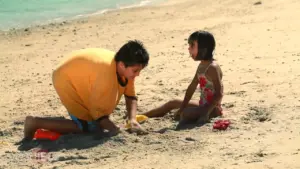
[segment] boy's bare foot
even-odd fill
[[[22,140],[14,144],[18,146],[18,150],[21,151],[27,151],[37,146],[38,146],[38,142],[35,141],[31,139],[23,138]]]
[[[23,138],[22,140],[15,143],[14,145],[21,145],[25,143],[27,143],[31,141],[31,139]]]
[[[25,120],[24,129],[24,139],[29,140],[30,140],[34,137],[35,131],[36,133],[37,128],[35,120],[35,118],[31,116],[27,116]]]

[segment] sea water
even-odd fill
[[[71,19],[84,16],[95,13],[100,13],[107,10],[114,9],[118,9],[124,7],[133,6],[137,6],[149,4],[153,1],[149,0],[92,0],[0,0],[0,30],[7,30],[13,28],[22,28],[34,25],[40,24],[44,24],[56,21]]]

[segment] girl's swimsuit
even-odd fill
[[[200,73],[199,71],[202,65],[199,65],[198,72],[198,81],[200,89],[201,96],[200,97],[199,104],[200,106],[204,106],[211,103],[213,101],[213,97],[215,93],[215,91],[213,83],[209,80],[208,79],[205,74],[206,74],[207,71],[211,64],[207,66],[207,67],[203,73]],[[221,100],[217,105],[214,114],[216,114],[217,116],[221,116],[224,114],[222,113]]]

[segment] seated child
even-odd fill
[[[210,118],[222,115],[221,101],[223,96],[223,89],[222,78],[223,74],[221,68],[216,62],[213,57],[213,52],[215,48],[215,41],[214,37],[211,33],[204,31],[196,31],[190,35],[188,40],[189,46],[188,50],[192,59],[196,61],[201,61],[197,69],[194,77],[192,81],[188,87],[185,95],[184,100],[172,100],[161,106],[143,114],[149,117],[160,117],[166,115],[170,111],[174,109],[179,109],[175,114],[175,119],[180,119],[180,123],[193,122],[191,121],[205,122],[209,121]],[[201,95],[200,100],[196,102],[194,101],[190,101],[198,85],[199,84]]]

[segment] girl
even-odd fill
[[[222,116],[221,102],[223,95],[223,89],[222,78],[223,74],[219,65],[215,61],[213,57],[213,52],[215,48],[215,41],[214,36],[210,33],[206,31],[196,31],[189,36],[188,42],[189,46],[188,50],[192,59],[196,61],[201,61],[197,69],[194,77],[192,81],[188,87],[185,94],[184,100],[172,100],[161,106],[143,114],[149,117],[160,117],[165,115],[169,112],[174,109],[179,109],[175,114],[175,119],[180,119],[180,124],[190,122],[194,122],[198,120],[198,122],[206,122],[213,117]],[[199,84],[201,95],[200,100],[196,102],[194,101],[190,101],[198,85]]]

